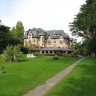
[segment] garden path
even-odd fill
[[[81,58],[81,59],[77,61],[68,67],[64,69],[64,70],[60,72],[56,75],[49,79],[44,83],[43,84],[38,86],[34,89],[23,95],[24,96],[42,96],[51,88],[56,84],[69,73],[76,67],[76,65],[80,63],[84,58]]]

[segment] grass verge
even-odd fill
[[[2,66],[4,66],[6,73],[0,73],[0,96],[21,96],[25,93],[39,85],[43,83],[48,79],[56,74],[71,64],[77,60],[79,59],[77,58],[66,58],[62,57],[58,59],[60,60],[53,60],[53,58],[49,56],[40,56],[38,57],[33,59],[29,59],[24,57],[25,58],[23,62],[15,63],[5,62],[1,60],[0,61],[0,70]]]
[[[81,62],[79,65],[78,64],[76,68],[63,79],[51,89],[43,96],[96,96],[96,59],[94,58],[86,58],[85,60],[81,61]]]

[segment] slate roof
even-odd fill
[[[61,35],[63,38],[69,38],[69,34],[68,36],[63,30],[44,30],[40,28],[32,28],[34,29],[29,29],[29,30],[24,32],[24,38],[28,38],[28,32],[31,31],[32,33],[33,38],[39,38],[41,36],[39,35],[44,35],[45,38],[49,38],[47,37],[49,36],[54,39],[58,39]],[[42,34],[42,32],[43,32],[43,33]]]

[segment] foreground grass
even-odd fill
[[[72,72],[63,79],[56,85],[51,89],[49,91],[46,95],[43,96],[96,96],[96,59],[91,58],[87,58],[81,62]]]
[[[22,95],[40,84],[44,83],[45,80],[46,82],[46,80],[62,70],[66,67],[68,66],[77,60],[79,58],[59,58],[59,60],[53,60],[52,57],[48,56],[42,56],[32,59],[26,59],[25,57],[25,61],[17,63],[3,62],[4,61],[0,60],[0,69],[2,65],[3,67],[4,65],[6,73],[0,73],[0,96],[22,96]]]

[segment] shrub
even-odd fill
[[[13,61],[17,62],[21,60],[20,57],[20,48],[17,46],[8,46],[4,51],[2,55],[2,58],[6,61],[8,61],[13,62]]]
[[[38,52],[37,52],[32,53],[36,56],[39,56],[42,55]]]
[[[72,54],[64,53],[61,55],[64,57],[78,57],[78,55],[76,54],[70,53]]]
[[[34,52],[33,54],[36,56],[54,56],[54,54],[43,54],[39,52]]]
[[[53,54],[44,54],[47,56],[56,56]]]
[[[56,51],[56,53],[58,56],[62,56],[62,55],[61,51]]]
[[[25,47],[21,44],[16,45],[19,47],[21,52],[25,54],[28,54],[29,52],[29,48]]]
[[[78,57],[78,54],[76,53],[71,54],[74,56],[72,57]]]
[[[54,61],[55,60],[58,60],[59,59],[57,55],[53,56]]]
[[[25,47],[21,47],[21,51],[25,54],[28,54],[29,53],[29,49]]]
[[[65,57],[70,57],[68,53],[63,53],[62,56]]]
[[[3,65],[1,68],[2,73],[6,73],[5,68]]]

